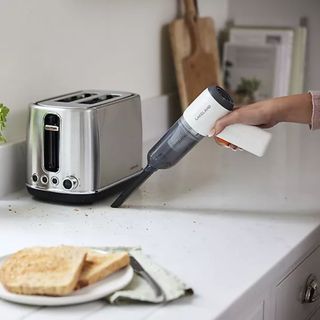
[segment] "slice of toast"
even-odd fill
[[[101,280],[105,278],[111,274],[128,265],[130,261],[128,253],[124,252],[101,253],[93,250],[88,249],[85,263],[81,272],[77,286],[77,290],[78,289],[96,282]]]
[[[1,274],[0,279],[2,283],[8,291],[19,294],[37,295],[63,296],[71,293],[75,288],[86,257],[86,251],[82,248],[67,246],[60,246],[58,247],[35,247],[23,249],[10,256],[1,267],[0,272]]]

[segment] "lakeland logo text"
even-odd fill
[[[210,108],[211,110],[211,105],[208,105],[205,109],[200,112],[195,118],[195,120],[197,120],[203,116]]]

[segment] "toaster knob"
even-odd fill
[[[78,185],[78,181],[75,177],[71,176],[66,178],[65,178],[63,182],[63,187],[68,190],[75,189]]]

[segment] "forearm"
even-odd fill
[[[273,99],[274,107],[274,116],[277,122],[290,122],[307,124],[311,124],[312,114],[313,109],[312,104],[312,99],[311,94],[307,93],[302,93],[304,94],[299,94],[283,97]]]
[[[265,128],[270,128],[280,122],[291,122],[311,125],[312,129],[320,128],[320,93],[315,95],[308,93],[300,94],[270,99],[261,101],[248,105],[239,108],[216,121],[215,126],[211,133],[216,135],[222,131],[225,127],[235,123],[239,123],[258,126]],[[316,96],[318,100],[315,99]]]
[[[309,91],[309,92],[312,96],[312,101],[313,109],[311,123],[311,129],[313,130],[320,129],[320,91]]]

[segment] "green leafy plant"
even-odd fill
[[[4,105],[1,102],[0,105],[0,143],[2,143],[6,142],[6,139],[4,135],[3,136],[3,131],[6,126],[7,116],[9,112],[9,108],[8,108]]]
[[[237,87],[235,92],[237,96],[239,101],[237,102],[251,103],[255,102],[255,95],[256,91],[260,88],[261,83],[262,82],[255,78],[250,78],[250,79],[242,77],[240,83]]]

